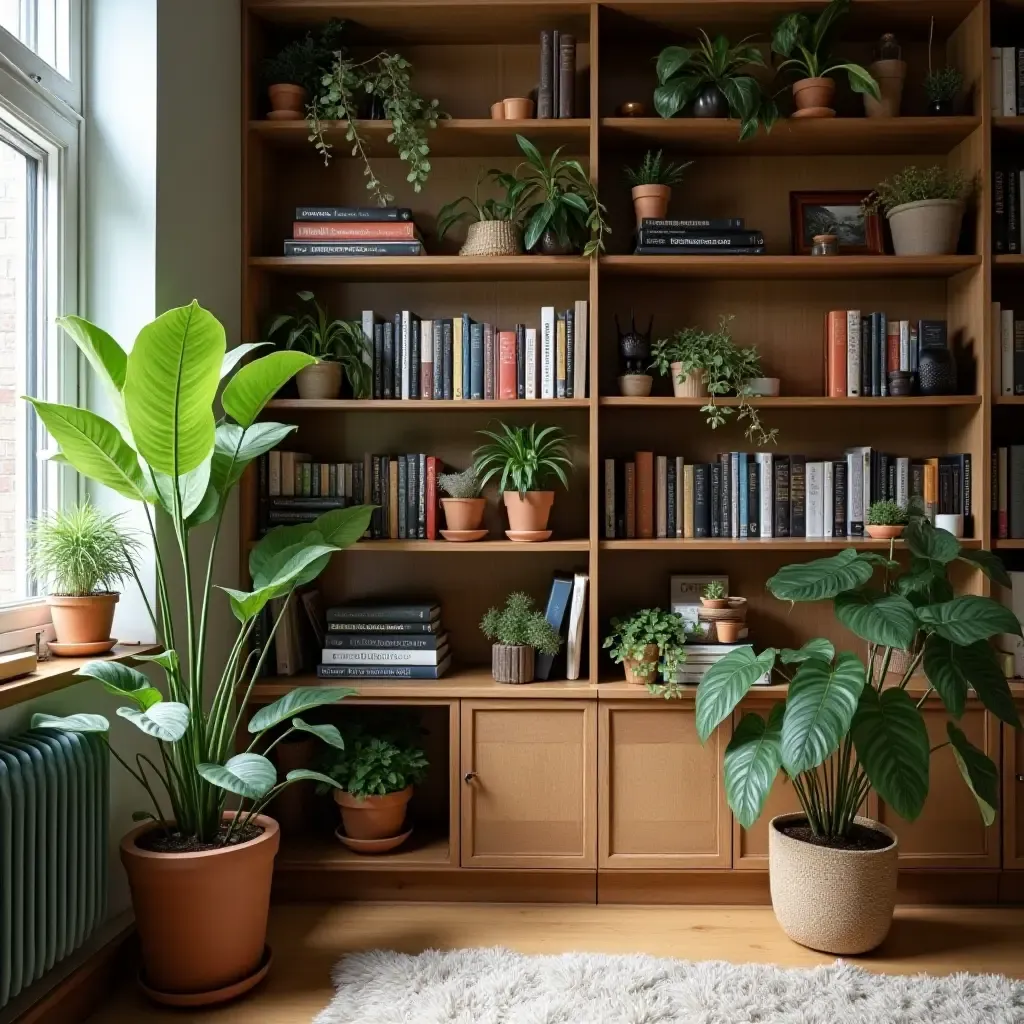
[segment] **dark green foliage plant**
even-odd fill
[[[662,677],[666,682],[664,686],[654,681],[648,683],[648,688],[653,692],[669,697],[675,695],[674,677],[677,670],[685,661],[686,655],[684,647],[686,640],[685,624],[680,614],[659,608],[640,609],[627,618],[614,618],[611,622],[611,633],[604,638],[603,645],[617,665],[627,660],[637,662],[643,660],[646,646],[653,644],[657,646]]]
[[[462,196],[441,208],[437,220],[437,235],[442,239],[454,225],[465,219],[473,223],[485,221],[502,221],[514,223],[519,227],[522,217],[524,197],[530,183],[510,173],[492,169],[478,176],[473,196]],[[488,182],[497,187],[500,195],[480,199],[481,185]]]
[[[868,511],[868,525],[879,526],[896,526],[905,525],[910,522],[907,507],[897,502],[889,500],[872,502]]]
[[[935,103],[949,102],[955,99],[963,87],[963,73],[955,68],[949,66],[929,72],[923,82],[923,88],[930,102]]]
[[[886,213],[895,207],[911,202],[934,199],[943,199],[957,201],[964,199],[970,190],[971,184],[959,170],[948,171],[937,164],[924,169],[911,165],[887,179],[883,180],[863,204],[866,211]]]
[[[567,471],[571,470],[567,435],[558,427],[550,426],[538,429],[537,424],[515,428],[501,422],[499,431],[482,430],[478,432],[492,441],[474,450],[475,469],[481,490],[492,479],[497,478],[499,491],[516,490],[523,497],[530,491],[544,490],[546,484],[557,478],[568,490]]]
[[[299,85],[313,94],[319,85],[323,70],[328,66],[336,49],[340,46],[345,24],[338,19],[330,19],[319,32],[308,31],[303,37],[290,41],[274,54],[264,59],[261,66],[261,76],[265,85],[286,84]]]
[[[341,731],[342,747],[333,746],[321,765],[321,771],[351,796],[361,799],[398,792],[423,781],[429,766],[425,753],[417,744],[401,742],[395,735],[375,735],[356,728]],[[318,791],[327,791],[328,786],[320,785]]]
[[[490,607],[481,620],[480,627],[485,636],[494,643],[509,646],[529,646],[544,654],[555,655],[563,642],[561,636],[550,624],[529,595],[523,592],[514,592],[509,595],[503,608]]]

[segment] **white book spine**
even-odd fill
[[[806,475],[806,537],[823,537],[823,463],[817,462],[808,462],[805,469]]]
[[[739,453],[731,452],[729,462],[730,470],[730,507],[731,535],[734,539],[740,537],[739,527]]]
[[[899,323],[899,367],[902,372],[910,372],[910,322],[902,319]]]
[[[373,330],[376,317],[374,311],[370,310],[363,310],[361,314],[361,328],[372,352],[373,340]]]
[[[282,453],[278,450],[271,450],[268,455],[268,469],[267,476],[268,496],[273,497],[281,496],[281,457]]]
[[[759,487],[760,499],[760,517],[759,521],[761,538],[772,538],[773,505],[774,503],[773,494],[774,477],[773,472],[773,453],[760,453],[757,457],[760,467]]]
[[[667,538],[667,505],[668,501],[667,488],[667,456],[656,456],[656,484],[655,488],[656,498],[656,537],[661,538]]]
[[[823,465],[822,496],[823,514],[823,527],[822,536],[826,538],[832,538],[834,531],[834,482],[833,465],[832,461],[825,461]]]
[[[589,309],[587,300],[576,300],[574,308],[574,378],[573,385],[575,398],[583,398],[587,397],[588,361],[588,329]]]
[[[684,526],[685,510],[684,506],[685,494],[685,481],[684,477],[685,465],[683,456],[676,456],[675,461],[675,483],[676,487],[674,535],[680,538],[684,536]]]
[[[401,398],[407,400],[411,398],[411,368],[410,364],[411,354],[411,312],[406,310],[401,312]]]
[[[1003,115],[1002,100],[1002,50],[998,47],[992,47],[990,55],[991,79],[991,93],[990,102],[992,115],[997,117]]]
[[[555,311],[553,306],[546,306],[541,308],[541,399],[555,399],[555,347],[556,343],[555,332]]]
[[[1001,346],[1000,350],[1001,362],[1002,395],[1012,395],[1014,391],[1014,311],[1010,309],[1001,309]]]
[[[855,397],[860,395],[861,366],[861,315],[859,310],[847,310],[847,397]]]
[[[439,664],[448,655],[448,648],[445,646],[437,650],[407,650],[386,648],[365,650],[353,650],[333,648],[324,648],[321,652],[322,664],[348,665],[387,664],[419,666],[431,666]]]
[[[607,457],[604,461],[605,480],[604,485],[604,535],[606,539],[614,539],[616,514],[615,501],[615,460]]]
[[[568,680],[575,680],[579,678],[583,643],[583,626],[586,608],[586,591],[589,577],[585,574],[578,573],[574,575],[570,607],[569,622],[567,641],[567,670],[566,675]]]
[[[525,356],[526,391],[525,396],[527,400],[539,399],[537,366],[538,360],[538,351],[537,347],[538,335],[537,328],[526,328],[525,341],[526,348]]]
[[[1002,116],[1017,116],[1016,90],[1016,55],[1014,47],[1003,47],[1002,56]]]
[[[847,506],[846,515],[847,537],[859,537],[863,535],[863,498],[864,494],[863,479],[863,462],[860,450],[848,452],[846,456],[847,468]]]
[[[896,462],[896,500],[898,504],[905,507],[908,505],[910,496],[909,488],[910,484],[909,478],[910,468],[910,461],[909,457],[897,457]]]

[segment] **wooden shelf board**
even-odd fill
[[[399,848],[386,854],[370,856],[359,854],[345,846],[335,836],[302,836],[284,840],[275,862],[275,869],[307,871],[383,870],[405,868],[452,868],[449,838],[428,826],[414,829],[412,836]]]
[[[1005,405],[1007,406],[1024,405],[1024,395],[998,395],[993,398],[993,405]]]
[[[982,125],[980,117],[950,117],[850,118],[779,120],[768,135],[762,131],[746,141],[739,141],[739,121],[732,119],[673,118],[648,117],[642,118],[614,117],[600,119],[601,141],[615,147],[656,146],[683,150],[687,153],[743,156],[756,155],[843,155],[906,154],[947,154]]]
[[[543,542],[517,542],[502,538],[486,538],[480,541],[469,543],[452,542],[442,539],[432,541],[422,540],[362,540],[338,553],[342,555],[348,552],[400,552],[426,554],[449,553],[473,553],[484,554],[507,553],[580,552],[589,551],[589,541],[585,539],[554,539]]]
[[[997,269],[1012,270],[1020,270],[1024,269],[1024,255],[1020,254],[998,254],[993,256],[993,264]]]
[[[443,412],[513,410],[517,408],[527,410],[542,409],[546,411],[583,410],[590,408],[590,399],[568,399],[504,400],[403,400],[395,399],[373,400],[337,399],[329,400],[297,399],[275,399],[267,403],[266,409],[280,411],[307,412],[419,412],[433,411]]]
[[[1024,134],[1024,116],[997,116],[992,118],[992,127],[997,130],[1012,133]]]
[[[1018,538],[996,538],[992,540],[992,548],[998,550],[1024,550],[1024,539]]]
[[[946,407],[981,406],[983,399],[978,395],[953,395],[949,396],[865,397],[834,398],[825,396],[802,396],[754,397],[746,400],[749,405],[762,407],[805,409],[814,408],[839,408]],[[659,396],[640,398],[617,396],[602,396],[599,400],[599,406],[618,408],[677,408],[699,409],[708,403],[706,398],[678,398],[671,396]],[[738,406],[739,398],[716,398],[717,405]]]
[[[428,256],[413,257],[308,257],[258,256],[249,258],[249,267],[280,276],[322,277],[354,281],[422,281],[431,282],[588,280],[590,259],[571,256],[503,256],[482,257]]]
[[[757,550],[794,551],[838,550],[848,547],[863,549],[888,549],[890,541],[867,538],[755,538],[751,539],[727,538],[666,538],[601,540],[599,544],[600,550],[621,551],[669,551],[678,550],[737,551],[752,552]],[[960,544],[966,548],[977,548],[982,545],[979,539],[961,539]],[[897,547],[903,547],[903,541],[896,540]]]

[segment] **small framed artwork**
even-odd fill
[[[878,214],[865,214],[861,204],[870,194],[870,190],[835,190],[816,192],[790,192],[792,245],[793,253],[799,255],[811,255],[813,239],[815,235],[832,234],[837,235],[840,255],[882,254],[884,250],[880,220]]]

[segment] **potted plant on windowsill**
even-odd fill
[[[516,178],[514,174],[492,170],[478,177],[473,196],[462,196],[441,208],[437,220],[437,233],[439,241],[461,220],[469,220],[466,240],[458,252],[462,256],[475,256],[516,255],[521,253],[521,229],[522,199],[528,186],[527,182]],[[499,188],[502,195],[480,200],[480,186],[483,181],[489,181]]]
[[[848,548],[833,556],[783,568],[766,583],[771,594],[783,602],[830,601],[839,623],[869,645],[866,662],[850,651],[837,652],[830,641],[816,637],[797,650],[739,648],[711,667],[696,691],[696,727],[703,742],[733,714],[758,676],[773,671],[789,684],[788,693],[766,716],[747,712],[736,725],[724,756],[725,792],[736,819],[747,829],[760,815],[781,768],[792,787],[802,811],[773,818],[769,828],[769,867],[773,908],[788,936],[812,948],[843,955],[866,952],[880,944],[889,930],[896,894],[898,840],[893,830],[860,815],[871,790],[900,818],[911,823],[921,814],[929,789],[930,757],[953,757],[988,826],[997,818],[999,771],[985,753],[972,744],[958,724],[972,690],[986,709],[1013,728],[1020,728],[1019,714],[989,639],[1003,632],[1021,636],[1021,625],[1010,609],[990,598],[974,595],[954,596],[947,568],[957,560],[983,572],[994,582],[1007,587],[1011,583],[998,558],[987,551],[966,551],[952,535],[914,516],[903,534],[913,560],[908,571],[892,558]],[[931,737],[920,709],[934,694],[949,713],[943,742]],[[897,682],[885,678],[894,653],[915,651]],[[912,677],[922,667],[926,686],[921,694],[910,692]]]
[[[685,660],[684,646],[686,639],[685,624],[680,614],[657,608],[641,609],[625,619],[611,619],[612,632],[604,639],[603,644],[616,664],[624,664],[626,683],[650,686],[655,681],[660,664],[663,678],[671,682],[677,670]]]
[[[439,474],[438,486],[447,496],[440,499],[444,510],[447,529],[441,532],[446,539],[454,541],[473,541],[481,539],[487,531],[481,528],[487,500],[480,495],[482,489],[474,465],[460,472]]]
[[[32,524],[29,533],[28,562],[33,577],[47,589],[47,598],[57,642],[48,644],[51,653],[63,656],[90,656],[110,650],[117,641],[111,636],[115,607],[119,599],[118,584],[134,578],[133,556],[139,553],[139,542],[121,527],[118,516],[104,514],[87,501],[64,510],[55,510]]]
[[[950,172],[937,165],[922,169],[912,165],[880,183],[864,203],[866,213],[884,212],[889,222],[895,255],[906,256],[954,254],[957,248],[965,201],[971,186],[960,170]]]
[[[117,713],[157,742],[157,756],[124,760],[110,751],[150,797],[147,808],[134,815],[141,824],[121,841],[121,856],[129,877],[147,992],[157,999],[210,1005],[252,988],[270,965],[265,941],[273,864],[279,841],[278,825],[262,811],[286,786],[306,778],[330,782],[311,770],[293,770],[282,781],[268,755],[275,743],[299,730],[331,743],[332,736],[299,717],[307,710],[336,702],[353,691],[333,686],[296,687],[248,719],[249,748],[235,754],[236,734],[286,608],[296,589],[315,580],[334,554],[358,540],[369,524],[371,506],[332,510],[310,523],[273,529],[255,544],[248,557],[252,591],[212,587],[212,571],[221,526],[233,490],[246,468],[285,439],[296,427],[259,419],[268,400],[313,358],[295,350],[274,352],[240,365],[256,346],[246,344],[226,353],[225,330],[211,313],[194,304],[170,310],[142,328],[128,354],[103,329],[73,316],[60,320],[100,378],[114,410],[110,421],[89,410],[29,399],[67,464],[85,477],[144,507],[155,555],[155,602],[141,594],[163,652],[140,658],[163,672],[163,688],[138,669],[106,661],[87,662],[78,672],[125,700]],[[225,602],[240,625],[223,667],[212,665],[211,607],[214,600]],[[32,728],[106,734],[110,725],[101,715],[81,713],[62,717],[34,714]],[[247,651],[260,612],[274,599],[284,600],[263,647]],[[205,577],[194,576],[200,554],[195,530],[209,523]],[[283,724],[288,726],[270,743],[266,736]]]
[[[537,608],[532,598],[524,592],[515,592],[509,595],[503,608],[492,607],[485,613],[480,625],[481,630],[492,643],[492,677],[499,683],[523,684],[532,682],[535,674],[535,655],[537,651],[552,656],[560,649],[562,638]]]
[[[641,228],[643,219],[662,219],[666,217],[671,197],[672,187],[681,183],[684,179],[686,170],[693,162],[676,163],[663,160],[663,151],[647,150],[638,168],[624,167],[624,173],[631,187],[637,230]]]
[[[866,528],[868,535],[874,539],[892,540],[901,536],[909,521],[907,508],[895,501],[884,500],[873,502],[869,507]]]
[[[492,440],[474,451],[476,473],[481,490],[492,479],[497,479],[509,519],[509,529],[505,533],[512,541],[545,541],[552,535],[547,526],[555,492],[545,488],[545,484],[558,480],[568,490],[567,473],[572,467],[568,452],[568,437],[561,429],[553,426],[540,428],[535,424],[525,427],[512,427],[502,422],[500,432],[484,430],[478,432]]]

